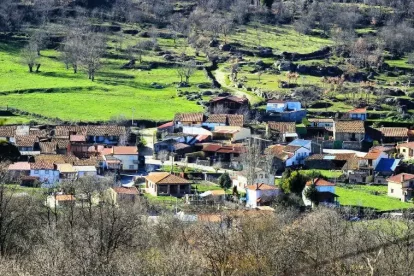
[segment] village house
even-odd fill
[[[59,180],[61,183],[68,182],[72,182],[77,179],[77,172],[71,164],[65,163],[63,164],[56,164],[56,167],[59,172]]]
[[[229,141],[233,143],[238,142],[244,141],[246,139],[251,137],[251,132],[250,128],[245,128],[237,126],[216,126],[213,132],[212,131],[213,136],[213,138],[212,136],[213,141]]]
[[[146,188],[146,192],[154,196],[173,196],[180,197],[186,194],[191,194],[191,182],[188,180],[174,175],[167,172],[153,172],[145,177]]]
[[[200,198],[208,202],[221,203],[223,203],[225,200],[226,195],[224,190],[211,190],[201,193],[199,196]]]
[[[161,125],[157,127],[157,132],[163,133],[161,132],[169,133],[173,133],[174,131],[174,121],[170,121],[172,122],[168,122]]]
[[[319,204],[338,204],[337,199],[338,197],[340,197],[335,194],[335,184],[325,180],[321,178],[316,178],[307,182],[302,194],[303,201],[306,206],[312,206],[312,202],[305,195],[306,191],[311,185],[315,185],[316,188],[318,192],[318,200]]]
[[[113,164],[120,165],[115,167],[115,169],[120,169],[124,171],[137,171],[139,164],[139,158],[138,151],[137,147],[133,146],[115,146],[111,148],[105,148],[102,153],[107,167],[112,167],[108,164]],[[120,162],[112,162],[116,160]]]
[[[56,186],[59,182],[59,178],[60,174],[56,166],[53,162],[43,161],[38,161],[34,163],[30,163],[30,176],[35,177],[37,177],[40,182],[42,183],[42,187],[47,187],[45,188]]]
[[[334,141],[333,148],[351,149],[356,150],[360,150],[362,146],[362,142],[365,138],[365,129],[363,121],[335,121],[333,129],[333,137]]]
[[[381,143],[384,144],[394,144],[403,142],[407,142],[409,137],[408,136],[409,131],[407,128],[401,127],[382,127],[378,129],[377,130],[381,132]]]
[[[16,181],[20,180],[21,177],[30,175],[30,169],[31,171],[30,163],[26,162],[15,162],[17,163],[10,164],[8,168],[8,173],[12,180]]]
[[[243,145],[239,144],[224,145],[220,144],[204,144],[202,150],[204,152],[206,157],[209,161],[209,165],[214,165],[218,164],[222,167],[227,168],[231,168],[240,169],[242,165],[241,162],[241,155],[245,152],[245,148]]]
[[[8,142],[13,143],[15,142],[16,131],[17,127],[15,126],[0,126],[0,140],[4,140]]]
[[[134,202],[137,198],[139,195],[139,194],[138,190],[134,187],[115,187],[113,188],[117,195],[117,202],[127,201]]]
[[[45,205],[50,208],[53,209],[68,207],[72,205],[75,205],[76,199],[73,195],[59,194],[55,195],[52,195],[48,196],[46,200]]]
[[[392,197],[397,198],[404,202],[407,201],[411,199],[413,195],[414,183],[414,174],[402,173],[395,175],[387,179],[388,185],[388,196]]]
[[[209,113],[214,114],[218,113],[220,114],[224,113],[233,114],[243,114],[250,109],[250,105],[248,99],[245,97],[239,98],[241,97],[231,96],[228,96],[224,97],[219,97],[211,99],[209,105]]]
[[[202,126],[207,128],[211,130],[215,130],[215,127],[224,126],[230,126],[243,127],[244,123],[244,115],[234,114],[211,114],[207,119],[206,121],[202,123]]]
[[[21,155],[31,156],[40,154],[40,151],[38,143],[38,137],[35,135],[27,135],[23,136],[15,136],[15,145],[18,149],[19,150]]]
[[[272,100],[268,100],[266,107],[266,112],[271,121],[294,122],[299,122],[303,121],[301,120],[306,117],[306,110],[302,109],[300,101],[290,101]]]
[[[331,118],[311,118],[307,119],[310,124],[309,127],[312,128],[319,128],[323,129],[332,130],[334,124],[334,120]]]
[[[233,177],[232,175],[232,181],[233,187],[236,187],[239,192],[244,192],[246,191],[246,187],[250,184],[260,184],[275,185],[275,175],[271,173],[266,172],[260,168],[256,168],[255,174],[254,178],[253,183],[248,183],[248,181],[246,171],[237,171]]]
[[[72,167],[76,170],[78,178],[85,177],[93,177],[97,175],[97,170],[95,166],[76,166],[76,165]]]
[[[115,145],[122,144],[126,142],[126,129],[124,126],[110,125],[96,125],[98,126],[88,125],[86,133],[86,141],[90,143],[97,143],[107,145]]]
[[[294,166],[303,165],[306,158],[310,155],[311,151],[310,149],[301,146],[283,145],[273,145],[268,147],[267,152],[273,155],[275,160],[273,166],[279,171],[286,167]]]
[[[398,144],[396,147],[398,155],[404,160],[410,160],[414,158],[414,142],[408,142],[406,143]]]
[[[348,118],[352,120],[358,120],[365,121],[367,118],[367,109],[365,108],[358,108],[348,111]]]
[[[276,197],[278,195],[282,192],[280,190],[277,186],[273,185],[272,185],[257,183],[258,184],[248,185],[246,188],[246,207],[251,208],[256,208],[259,206],[264,206],[272,202]]]
[[[393,175],[399,170],[398,167],[400,163],[401,159],[383,158],[379,160],[379,161],[374,169],[374,181],[372,181],[376,184],[382,184],[386,185],[387,183],[387,179]]]
[[[291,141],[298,138],[298,134],[296,132],[296,124],[293,122],[268,122],[266,125],[266,133],[268,137],[271,137],[271,139],[277,141],[281,143]]]
[[[337,154],[314,154],[306,158],[304,163],[306,168],[309,169],[313,169],[334,170],[341,170],[347,161],[352,158],[355,157],[355,153],[339,153]]]
[[[177,113],[174,118],[174,128],[177,129],[182,128],[185,126],[201,126],[201,125],[204,121],[204,114],[201,112],[197,113]]]

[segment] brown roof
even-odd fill
[[[116,188],[112,188],[114,189],[116,193],[120,194],[137,195],[138,195],[138,190],[134,187],[129,188],[123,187],[114,187]]]
[[[242,104],[248,102],[248,100],[247,98],[243,98],[234,96],[227,96],[225,97],[217,97],[210,100],[210,102],[216,102],[224,100],[228,100]]]
[[[113,148],[113,154],[116,155],[134,155],[138,154],[138,150],[137,147],[133,146],[116,146],[114,147]]]
[[[48,131],[44,129],[43,130],[35,128],[31,128],[30,130],[29,128],[29,135],[36,135],[38,137],[47,137],[48,135]]]
[[[364,121],[338,121],[334,123],[334,128],[337,133],[365,133]]]
[[[286,152],[293,153],[300,149],[302,147],[298,146],[289,145],[285,146],[284,151]]]
[[[324,123],[332,123],[335,121],[331,118],[309,118],[308,120],[309,122]]]
[[[30,163],[26,162],[18,162],[14,163],[10,165],[9,164],[8,170],[12,170],[25,171],[30,171]]]
[[[334,160],[345,161],[350,159],[354,157],[356,155],[353,153],[337,153],[333,154],[314,154],[308,157],[307,160]],[[326,158],[324,157],[329,157],[327,156],[335,157],[333,158]]]
[[[203,122],[204,120],[204,114],[202,113],[177,113],[175,116],[174,120],[176,121],[189,122]]]
[[[35,158],[35,162],[40,162],[42,161],[54,163],[65,163],[65,156],[61,155],[38,155],[33,158]]]
[[[93,166],[97,167],[99,164],[100,160],[98,158],[92,157],[88,159],[85,159],[75,160],[73,163],[74,166]]]
[[[406,181],[409,180],[414,179],[414,174],[402,173],[400,173],[400,174],[392,176],[386,180],[390,181],[388,182],[400,183],[400,185],[403,181],[403,177],[405,182]]]
[[[227,122],[227,114],[211,114],[206,121],[208,123],[221,123],[226,124]]]
[[[335,156],[335,160],[340,160],[345,161],[350,159],[354,157],[356,155],[353,153],[338,153],[334,154]]]
[[[309,160],[324,160],[325,155],[326,156],[330,156],[326,154],[314,154],[310,156],[306,159]]]
[[[232,114],[230,114],[226,117],[228,117],[228,122],[229,126],[241,126],[241,128],[244,124],[244,115]]]
[[[292,157],[293,155],[292,153],[288,152],[285,151],[286,146],[284,145],[272,145],[266,150],[271,154],[272,154],[276,157],[284,161]]]
[[[348,111],[348,113],[357,113],[362,114],[367,112],[366,108],[358,108]]]
[[[378,158],[381,154],[383,151],[379,149],[371,149],[364,157],[365,159],[374,160]]]
[[[56,138],[52,139],[52,142],[55,142],[57,144],[58,148],[62,149],[67,148],[69,144],[70,144],[69,139],[58,138],[54,139]]]
[[[263,184],[251,184],[253,185],[249,185],[248,184],[247,189],[252,190],[276,190],[279,188],[273,185]]]
[[[230,126],[241,126],[241,128],[244,124],[244,117],[243,115],[233,114],[211,114],[206,121],[208,123],[219,123],[226,124]]]
[[[156,184],[191,184],[191,182],[185,179],[171,174],[167,172],[154,172],[145,177],[147,180],[152,182]]]
[[[354,157],[348,160],[347,161],[344,165],[342,169],[343,170],[357,170],[359,167],[359,160],[361,159],[356,156],[354,156]]]
[[[223,190],[212,190],[210,191],[212,196],[214,196],[225,195],[225,191]]]
[[[0,126],[0,137],[14,137],[16,132],[17,127],[15,126]]]
[[[38,140],[37,136],[33,135],[27,135],[23,136],[16,136],[15,139],[16,139],[15,142],[16,146],[21,147],[33,147],[34,145]]]
[[[57,143],[55,142],[40,142],[39,144],[41,153],[46,154],[56,154]]]
[[[34,170],[40,170],[44,169],[49,170],[53,170],[55,169],[54,164],[53,162],[43,161],[37,161],[34,163],[30,163],[31,169]]]
[[[321,178],[315,178],[313,181],[311,180],[307,182],[306,181],[306,186],[309,186],[313,184],[313,183],[317,186],[335,186],[335,184],[325,180]]]
[[[120,136],[125,134],[127,129],[123,126],[111,125],[105,125],[95,126],[89,125],[87,129],[87,133],[85,133],[89,136]]]
[[[70,142],[85,142],[86,140],[86,136],[84,135],[70,135],[69,138]]]
[[[404,147],[414,149],[414,142],[408,142],[406,143],[399,144],[398,143],[397,148]]]
[[[384,137],[408,137],[408,129],[403,127],[382,127],[378,129],[382,133]]]
[[[87,129],[89,127],[85,126],[56,126],[55,131],[55,136],[68,136],[71,134],[86,135]]]
[[[296,126],[294,122],[268,122],[268,125],[271,130],[274,130],[283,133],[289,132],[292,133],[296,132]]]

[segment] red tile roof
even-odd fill
[[[114,147],[113,148],[113,154],[116,155],[136,155],[138,154],[138,150],[137,147],[133,146],[116,146]]]
[[[89,125],[87,128],[86,136],[118,136],[125,135],[126,133],[126,129],[124,126],[110,125],[101,125],[95,126]]]
[[[414,174],[402,173],[400,173],[400,174],[392,176],[391,177],[387,179],[387,181],[397,183],[402,184],[404,177],[404,181],[406,181],[414,179]]]
[[[138,190],[134,187],[129,188],[125,187],[114,187],[116,188],[112,188],[114,189],[116,193],[120,194],[137,195],[138,195]]]
[[[41,153],[46,154],[56,154],[57,144],[56,142],[40,142],[39,144]]]
[[[85,126],[56,126],[55,129],[55,136],[69,136],[70,134],[85,135],[86,135],[87,129],[89,127]]]
[[[57,201],[74,201],[75,199],[76,198],[72,195],[56,195],[55,198]]]
[[[294,156],[294,154],[290,152],[285,151],[286,146],[284,145],[273,145],[269,147],[268,146],[267,152],[274,155],[276,157],[283,161],[285,161],[293,156]]]
[[[408,137],[408,128],[400,127],[382,127],[378,129],[382,133],[384,137]]]
[[[287,101],[280,100],[270,99],[272,100],[268,100],[267,103],[284,103]]]
[[[43,161],[37,161],[34,163],[30,163],[31,169],[32,170],[54,170],[55,168],[54,164],[53,162]]]
[[[37,136],[33,135],[27,135],[23,136],[16,136],[15,139],[16,139],[15,142],[16,146],[21,147],[33,147],[34,145],[38,140]]]
[[[70,142],[85,142],[86,140],[86,136],[82,135],[70,135],[70,139],[69,137]]]
[[[168,122],[157,127],[158,129],[162,129],[174,126],[174,122],[172,121],[170,122]]]
[[[247,189],[252,190],[276,190],[279,188],[273,185],[263,184],[251,184],[253,185],[249,185],[248,184]]]
[[[202,113],[179,113],[177,114],[176,114],[174,119],[175,121],[188,122],[203,122],[204,120],[204,114]]]
[[[357,113],[362,114],[367,112],[366,108],[358,108],[348,111],[348,113]]]
[[[241,126],[241,128],[244,124],[244,117],[243,115],[233,114],[211,114],[206,121],[208,123],[219,123],[226,124],[230,126]]]
[[[15,126],[0,126],[0,137],[13,137],[15,136],[17,127]]]
[[[363,157],[366,159],[372,160],[376,160],[381,154],[384,151],[382,151],[378,149],[372,149]]]
[[[398,143],[397,148],[404,147],[414,149],[414,142],[408,142],[406,143],[399,144]]]
[[[310,186],[314,183],[317,186],[335,186],[335,184],[325,180],[321,178],[315,178],[313,181],[311,180],[307,182],[306,181],[306,186]]]
[[[364,121],[338,121],[334,123],[334,130],[338,133],[365,133]]]
[[[162,185],[175,184],[179,185],[180,184],[189,184],[193,183],[189,181],[188,180],[174,175],[167,172],[154,172],[145,177],[148,181],[153,182],[153,183],[158,185],[158,184]]]

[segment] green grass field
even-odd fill
[[[341,176],[342,175],[342,171],[324,170],[300,170],[300,174],[301,173],[309,177],[312,177],[313,174],[318,175],[319,173],[322,177],[329,178],[337,178]]]
[[[86,75],[82,72],[75,74],[70,70],[66,70],[63,62],[59,61],[59,53],[54,50],[41,51],[41,68],[39,73],[29,73],[27,67],[21,61],[19,56],[20,44],[10,45],[0,41],[0,60],[2,64],[0,71],[0,96],[1,106],[8,106],[17,108],[24,111],[69,121],[98,121],[105,120],[122,115],[128,118],[132,118],[132,108],[135,108],[134,119],[163,120],[170,120],[176,112],[193,112],[203,110],[194,102],[188,101],[184,98],[177,97],[175,84],[179,79],[174,68],[161,68],[148,71],[134,70],[123,70],[119,68],[128,60],[110,58],[104,59],[102,69],[98,72],[95,82],[88,80]],[[198,69],[189,81],[193,85],[209,82],[202,71]],[[164,89],[155,89],[150,85],[154,82],[161,84]],[[156,59],[160,57],[147,56],[144,60]],[[191,87],[185,90],[194,91],[199,89]]]
[[[387,196],[387,186],[377,186],[355,185],[348,185],[345,187],[341,187],[337,186],[335,189],[335,193],[339,196],[339,203],[344,206],[359,206],[377,209],[377,210],[382,211],[401,209],[412,208],[414,207],[414,204],[410,203],[401,202],[400,200],[393,198]],[[376,196],[374,192],[378,194]]]

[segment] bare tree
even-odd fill
[[[36,66],[36,68],[35,72],[39,72],[40,67],[41,65],[39,61],[38,48],[36,44],[31,42],[32,43],[30,43],[24,47],[21,53],[22,61],[26,64],[27,64],[29,68],[29,72],[32,73],[33,71],[33,67]]]
[[[87,73],[90,80],[94,81],[96,73],[101,67],[101,60],[103,55],[105,51],[105,42],[102,36],[97,35],[99,34],[90,33],[90,34],[84,36],[82,41],[81,56],[80,60],[82,65],[85,69]]]
[[[159,159],[163,165],[165,161],[167,161],[170,154],[167,150],[160,150],[157,154],[158,161]]]

